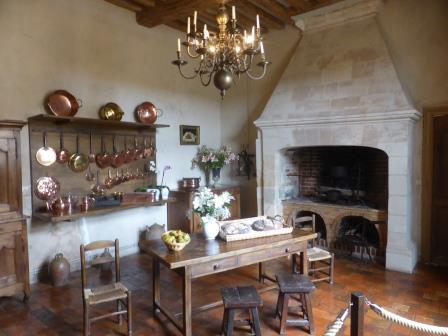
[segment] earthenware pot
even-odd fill
[[[58,287],[62,286],[66,284],[68,280],[70,272],[70,265],[67,259],[63,255],[62,253],[58,253],[51,262],[49,266],[49,271],[53,286]]]

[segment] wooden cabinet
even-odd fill
[[[202,231],[199,215],[193,212],[193,206],[192,206],[194,195],[194,191],[172,190],[170,196],[175,198],[177,202],[168,204],[168,229],[170,230],[179,229],[189,233]],[[232,194],[235,198],[230,207],[231,217],[229,220],[234,219],[240,219],[240,187],[220,187],[213,190],[216,193],[227,191]]]
[[[26,123],[15,121],[0,121],[0,231],[0,296],[10,296],[20,293],[24,293],[25,299],[29,297],[30,292],[29,277],[27,231],[26,220],[22,214],[21,160],[20,159],[20,130]]]

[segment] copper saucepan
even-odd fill
[[[133,151],[129,148],[127,146],[127,139],[125,136],[125,141],[124,158],[124,162],[127,163],[131,162],[133,159]]]
[[[79,152],[79,136],[77,133],[76,140],[76,153],[75,153],[71,155],[69,160],[68,165],[71,170],[76,173],[85,171],[88,168],[89,164],[89,160],[87,156],[86,155]]]
[[[88,154],[89,162],[91,163],[95,162],[95,155],[92,150],[92,134],[90,131],[89,136],[89,156]]]
[[[104,136],[102,136],[101,139],[101,150],[102,152],[97,154],[96,157],[96,162],[99,168],[100,167],[102,169],[107,167],[110,166],[111,162],[111,156],[106,152],[105,147],[104,140]]]
[[[64,140],[63,133],[61,130],[60,135],[60,148],[58,152],[57,153],[57,162],[61,164],[64,164],[68,162],[70,155],[70,154],[66,148],[65,150],[64,144]]]
[[[47,145],[47,137],[46,132],[43,132],[43,147],[39,148],[36,153],[35,157],[36,157],[37,162],[43,166],[50,166],[55,163],[57,158],[55,150]]]
[[[115,141],[116,139],[114,135],[113,140],[113,152],[112,156],[111,165],[112,167],[117,168],[121,166],[124,162],[124,156],[122,153],[118,152],[116,148],[116,143]]]

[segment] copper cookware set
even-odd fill
[[[88,211],[93,205],[96,197],[105,195],[105,190],[135,179],[142,179],[149,173],[142,169],[137,168],[132,171],[127,169],[116,170],[114,175],[109,168],[106,177],[102,184],[100,181],[99,170],[96,171],[96,179],[90,164],[94,163],[101,169],[112,167],[118,168],[127,163],[134,161],[151,157],[156,153],[152,138],[148,141],[147,137],[133,137],[133,145],[128,146],[128,136],[115,135],[112,139],[112,153],[107,150],[105,142],[105,135],[101,136],[101,150],[98,154],[93,151],[92,144],[92,133],[89,134],[89,152],[85,155],[80,149],[80,135],[76,133],[76,150],[70,153],[63,143],[67,136],[61,131],[59,135],[59,149],[56,150],[47,144],[47,133],[45,130],[42,134],[42,146],[36,151],[35,158],[40,165],[48,167],[55,163],[66,164],[74,173],[85,172],[86,181],[96,181],[91,188],[91,196],[84,196],[79,200],[72,195],[58,196],[60,189],[60,182],[53,176],[43,176],[37,179],[34,190],[36,197],[46,202],[47,211],[51,212],[53,216],[58,216],[70,214],[76,208],[83,212]],[[45,106],[49,113],[61,117],[73,117],[82,106],[82,101],[65,90],[57,90],[46,96]],[[146,124],[154,124],[157,118],[163,114],[163,110],[157,109],[151,102],[144,102],[136,107],[135,112],[136,121]],[[102,106],[99,112],[100,118],[104,120],[120,121],[125,113],[117,104],[111,102]],[[123,136],[121,151],[117,147],[117,142],[120,143]]]

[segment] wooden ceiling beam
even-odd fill
[[[296,11],[301,12],[305,12],[311,10],[313,6],[312,5],[309,1],[305,0],[287,0],[291,7],[293,7]]]
[[[269,14],[257,7],[253,5],[247,1],[242,1],[244,2],[234,0],[230,3],[236,5],[237,13],[237,21],[241,15],[251,19],[255,20],[257,13],[260,17],[260,21],[261,25],[265,25],[267,27],[277,29],[282,29],[286,26],[282,21]]]
[[[150,9],[147,9],[137,13],[136,18],[139,24],[150,28],[154,27],[158,25],[173,21],[183,17],[192,16],[194,11],[206,8],[209,6],[209,1],[205,0],[178,0],[173,2],[167,3],[157,3],[155,7]]]
[[[276,17],[281,20],[287,24],[294,24],[294,22],[291,18],[291,15],[285,7],[279,3],[274,0],[247,0],[255,6],[268,13]]]
[[[143,10],[143,8],[141,5],[134,3],[136,2],[125,0],[104,0],[110,3],[125,9],[130,10],[134,12],[139,12]]]
[[[145,7],[154,7],[156,4],[155,0],[133,0],[134,2],[139,4]]]

